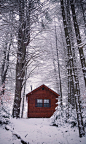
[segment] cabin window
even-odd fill
[[[37,99],[37,103],[36,106],[39,107],[43,107],[43,100],[41,99]]]
[[[51,100],[49,99],[43,99],[45,100],[41,99],[36,99],[35,102],[35,106],[38,107],[51,107]]]
[[[44,107],[50,107],[50,100],[48,99],[44,99]]]

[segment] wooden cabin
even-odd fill
[[[27,117],[30,118],[48,118],[52,116],[55,111],[55,108],[59,105],[55,103],[59,102],[58,101],[58,98],[59,94],[58,94],[46,86],[45,85],[41,85],[41,86],[32,91],[26,95],[27,100],[28,104],[28,108]]]

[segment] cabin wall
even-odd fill
[[[27,113],[28,118],[43,118],[41,117],[46,118],[44,117],[48,118],[52,116],[55,111],[55,107],[58,105],[56,104],[58,100],[56,100],[56,98],[54,94],[47,89],[42,90],[41,88],[40,90],[36,91],[32,94],[28,96],[28,115]],[[51,103],[51,107],[36,107],[35,103],[36,99],[44,99],[42,100],[46,99],[50,99]]]

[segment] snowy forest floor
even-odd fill
[[[22,144],[20,143],[27,144],[86,144],[86,136],[82,138],[79,138],[78,129],[79,128],[75,127],[71,128],[71,125],[67,124],[64,124],[64,126],[60,126],[58,127],[49,125],[51,124],[51,119],[45,118],[32,118],[30,119],[10,119],[11,123],[7,125],[0,126],[0,144]]]

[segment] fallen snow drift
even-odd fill
[[[5,129],[1,130],[0,131],[0,142],[3,142],[0,144],[7,144],[7,141],[10,143],[8,144],[20,144],[22,139],[24,141],[27,143],[32,144],[86,144],[86,137],[80,138],[79,137],[78,131],[77,127],[73,128],[70,127],[70,125],[66,124],[62,127],[57,127],[49,125],[51,124],[50,119],[42,118],[32,118],[30,119],[11,119],[11,124],[8,126],[6,127],[10,130],[6,131]],[[15,138],[16,135],[19,136],[19,140],[18,137]],[[13,143],[12,143],[12,139],[13,139]]]

